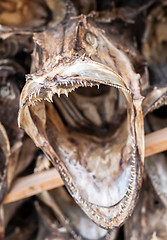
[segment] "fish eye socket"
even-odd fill
[[[95,47],[97,47],[97,40],[96,36],[89,32],[87,34],[86,32],[85,40],[86,38],[86,42]]]

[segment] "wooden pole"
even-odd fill
[[[11,190],[7,195],[3,202],[5,204],[19,200],[23,198],[29,197],[37,194],[43,191],[51,189],[62,186],[64,184],[59,174],[55,168],[51,168],[51,169],[41,172],[32,174],[27,176],[18,178],[14,183]]]
[[[28,176],[19,178],[15,181],[11,190],[6,197],[3,202],[5,204],[19,200],[30,196],[35,195],[43,191],[49,190],[58,187],[62,186],[64,184],[59,174],[55,168],[53,168],[43,172],[37,173],[32,174]],[[167,150],[167,128],[165,128],[158,131],[152,133],[145,136],[145,156],[147,157],[160,152]]]
[[[167,150],[167,128],[166,128],[159,130],[149,134],[145,136],[145,157],[147,157],[153,155],[157,153],[163,152],[163,151]]]

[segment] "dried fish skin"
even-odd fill
[[[29,0],[31,1],[25,0],[18,0],[20,1],[14,0],[12,2],[8,0],[6,1],[1,1],[0,4],[1,11],[0,14],[0,23],[2,26],[6,26],[10,28],[19,28],[28,30],[33,31],[33,29],[39,30],[42,27],[47,25],[49,21],[54,19],[54,22],[57,22],[62,21],[65,16],[66,6],[66,2],[64,1],[39,0],[35,1]]]
[[[167,24],[167,16],[166,12],[167,6],[167,1],[163,1],[162,3],[152,9],[147,18],[146,27],[143,38],[143,44],[142,51],[144,56],[146,57],[148,64],[158,63],[162,63],[167,61],[167,53],[166,55],[167,49],[167,30],[166,32]]]
[[[39,222],[38,233],[36,237],[36,240],[43,240],[47,238],[48,240],[52,240],[56,239],[63,240],[67,239],[71,240],[73,239],[70,235],[66,230],[66,229],[59,224],[57,220],[46,206],[47,205],[42,204],[41,201],[37,201],[39,202],[35,202],[36,212],[37,210]]]
[[[21,34],[10,34],[12,35],[4,39],[0,39],[0,57],[1,59],[6,58],[13,57],[17,54],[22,52],[23,51],[27,53],[31,53],[33,50],[34,46],[31,34],[27,35]]]
[[[7,180],[8,176],[7,171],[9,161],[10,151],[10,146],[8,137],[5,129],[4,127],[0,122],[0,238],[3,239],[4,239],[4,211],[2,203],[3,200],[6,195],[8,188],[8,184]]]
[[[0,187],[0,202],[2,202],[6,194],[8,186],[7,185],[7,169],[9,160],[10,150],[10,146],[8,137],[5,129],[3,125],[0,122],[0,180],[1,178]]]
[[[55,26],[66,18],[71,16],[75,16],[76,14],[75,8],[74,8],[72,3],[68,0],[59,1],[57,0],[54,1],[50,0],[40,0],[34,1],[22,0],[16,1],[18,0],[13,0],[11,5],[11,1],[8,0],[4,2],[1,1],[0,5],[1,9],[0,17],[1,37],[4,39],[14,33],[20,33],[29,34],[33,32],[37,32],[42,31],[46,29],[55,27]],[[24,13],[29,12],[29,15]]]
[[[19,140],[21,139],[23,135],[23,131],[20,131],[17,124],[17,114],[19,109],[19,105],[20,91],[18,87],[17,82],[21,81],[24,77],[25,72],[23,68],[13,60],[2,59],[1,61],[0,59],[0,119],[2,123],[5,127],[10,141],[10,145],[12,146],[14,141]]]
[[[28,75],[26,85],[23,90],[20,102],[20,109],[18,121],[20,125],[34,141],[36,145],[42,149],[51,160],[60,173],[68,189],[76,201],[90,218],[99,225],[107,229],[112,229],[123,224],[134,208],[138,195],[142,179],[142,173],[144,158],[144,144],[143,119],[141,105],[143,97],[140,94],[140,75],[136,74],[128,57],[124,52],[118,49],[112,38],[106,35],[102,29],[98,28],[93,21],[85,16],[70,19],[66,25],[59,25],[52,31],[46,31],[42,33],[34,34],[34,38],[36,47],[33,55],[32,74]],[[104,99],[108,101],[108,106],[115,104],[115,100],[110,96],[119,96],[123,113],[119,119],[119,123],[114,133],[108,127],[107,134],[103,133],[104,125],[107,120],[111,126],[113,116],[106,115],[104,122],[100,115],[100,122],[97,115],[94,119],[91,115],[92,110],[88,116],[78,114],[84,111],[83,107],[84,103],[90,105],[96,114],[98,103],[105,103]],[[113,112],[118,120],[119,114]],[[62,95],[69,95],[69,99]],[[87,190],[84,186],[90,186]],[[110,197],[106,197],[108,192]],[[50,103],[53,99],[54,103]],[[114,165],[115,174],[113,170]],[[105,191],[102,190],[106,187]]]
[[[166,208],[161,201],[157,195],[154,189],[151,185],[148,179],[146,179],[137,204],[132,215],[127,221],[124,226],[125,232],[125,240],[165,240],[167,237],[167,213]]]
[[[37,32],[45,30],[45,29],[54,28],[58,23],[71,16],[75,16],[76,12],[71,2],[67,0],[57,1],[59,0],[39,0],[35,1],[31,0],[13,0],[12,2],[8,0],[6,1],[0,1],[0,8],[1,9],[0,16],[0,58],[11,57],[22,51],[31,53],[34,47],[32,37],[33,32]]]
[[[144,116],[149,112],[151,112],[156,109],[167,103],[166,102],[167,70],[166,71],[167,57],[167,36],[166,32],[167,24],[167,16],[166,12],[167,6],[167,1],[163,1],[163,2],[159,4],[154,6],[149,13],[147,17],[146,26],[142,42],[142,51],[147,61],[149,71],[150,85],[147,90],[146,98],[144,99],[143,106],[143,110]]]
[[[164,152],[145,158],[145,170],[157,194],[166,208],[167,205],[167,194],[166,190],[167,176],[166,178],[167,172],[167,157],[166,152]],[[150,133],[150,132],[159,130],[165,128],[167,124],[167,120],[166,107],[165,105],[151,113],[147,113],[149,114],[145,117],[145,129],[146,133]]]
[[[22,159],[24,152],[24,148],[26,144],[24,137],[24,131],[18,128],[17,119],[18,112],[19,108],[19,103],[20,93],[22,85],[25,81],[25,76],[24,78],[25,70],[18,63],[11,59],[2,59],[0,62],[0,120],[4,126],[9,140],[10,148],[10,152],[9,156],[7,170],[6,168],[7,174],[7,184],[8,188],[9,188],[13,179],[18,172],[16,169],[17,164]],[[36,151],[36,147],[30,142],[29,146],[32,152],[32,154]],[[25,162],[32,160],[31,153],[27,154]],[[27,166],[22,164],[22,169]]]

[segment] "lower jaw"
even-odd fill
[[[97,224],[101,227],[105,228],[106,229],[113,229],[113,228],[121,226],[129,215],[130,215],[135,205],[135,203],[137,199],[138,192],[140,188],[141,176],[141,166],[136,166],[137,164],[134,158],[131,161],[131,177],[129,180],[129,185],[126,193],[124,197],[116,204],[112,206],[108,207],[102,207],[87,201],[83,198],[75,184],[64,163],[55,156],[54,158],[52,157],[52,161],[54,165],[58,170],[60,172],[61,176],[63,179],[67,188],[72,196],[86,214]],[[136,148],[134,148],[133,156],[136,156]],[[48,151],[47,154],[48,156]]]
[[[62,159],[59,155],[59,151],[55,148],[53,142],[52,144],[49,138],[49,141],[55,152],[55,155],[51,157],[53,163],[60,173],[65,183],[65,184],[72,196],[75,200],[89,217],[96,223],[100,226],[106,229],[111,229],[118,226],[122,225],[125,220],[129,215],[132,211],[135,204],[140,186],[141,170],[141,166],[137,165],[136,152],[137,148],[135,142],[134,137],[132,137],[133,141],[131,145],[132,150],[131,153],[131,157],[130,161],[131,169],[130,173],[129,184],[125,195],[116,204],[109,206],[101,206],[93,203],[84,198],[80,192],[75,181],[73,179],[72,175],[71,175],[67,165]],[[48,155],[48,152],[45,153]]]

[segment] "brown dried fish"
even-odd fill
[[[146,57],[148,64],[157,63],[162,63],[167,61],[167,53],[166,55],[167,49],[167,33],[166,29],[167,23],[167,12],[166,14],[167,6],[167,1],[165,0],[160,4],[152,9],[147,18],[146,27],[144,34],[143,40],[143,44],[142,48],[143,54]]]
[[[10,146],[8,137],[5,129],[3,125],[0,122],[0,201],[1,203],[3,199],[6,194],[7,188],[7,168],[9,159],[10,151]]]
[[[142,50],[145,57],[147,61],[149,69],[150,81],[150,86],[148,89],[146,97],[143,103],[143,111],[144,115],[166,104],[167,100],[166,96],[167,94],[167,30],[166,32],[167,26],[167,1],[163,1],[161,4],[157,5],[152,9],[147,17],[146,27],[143,38]]]
[[[165,29],[167,29],[167,16],[166,12],[167,8],[167,1],[166,1],[152,9],[147,18],[147,24],[146,29],[144,34],[143,47],[143,52],[148,62],[150,79],[150,87],[147,95],[143,102],[143,113],[145,116],[145,132],[148,133],[158,130],[167,126],[167,116],[166,112],[167,94],[167,50],[166,52],[167,35]],[[167,180],[166,176],[167,172],[167,160],[166,151],[147,158],[145,160],[145,169],[153,187],[160,199],[161,203],[163,207],[161,211],[156,210],[156,205],[155,207],[155,211],[152,207],[151,213],[153,220],[151,220],[150,215],[150,210],[146,209],[145,218],[148,219],[150,218],[149,222],[150,228],[149,227],[144,231],[146,232],[150,231],[151,228],[154,233],[151,239],[166,239],[166,217],[167,195],[166,186]],[[143,238],[140,239],[147,239],[145,234],[143,231]],[[152,215],[155,213],[155,216]]]
[[[52,28],[60,22],[69,15],[74,15],[75,11],[72,4],[67,0],[60,1],[56,0],[35,0],[37,1],[29,0],[13,0],[12,2],[9,0],[4,1],[0,1],[0,58],[15,56],[17,53],[25,51],[28,52],[32,52],[33,48],[32,33],[42,31],[47,28]]]
[[[22,145],[22,138],[24,134],[22,130],[18,128],[17,121],[17,115],[19,107],[20,90],[19,89],[19,81],[23,80],[24,79],[24,75],[25,73],[23,68],[13,60],[0,60],[0,120],[4,126],[6,130],[10,145],[10,155],[8,165],[8,178],[8,188],[14,176],[15,170],[15,165],[16,167],[19,152]]]
[[[142,189],[139,200],[134,211],[132,215],[127,221],[124,226],[125,232],[125,240],[166,240],[167,238],[167,210],[159,198],[147,178]]]
[[[131,60],[130,52],[120,42],[120,35],[108,33],[96,25],[92,19],[83,15],[69,19],[63,24],[58,24],[54,29],[34,34],[35,48],[33,55],[31,74],[27,76],[27,82],[22,92],[19,117],[19,124],[52,161],[60,173],[68,189],[76,201],[90,218],[102,227],[109,229],[122,225],[128,216],[132,213],[142,181],[142,166],[144,157],[144,146],[143,119],[141,106],[142,100],[140,93],[140,75],[135,72]]]
[[[22,145],[21,141],[24,133],[21,129],[18,128],[17,123],[17,114],[19,106],[19,100],[20,94],[16,80],[17,79],[18,81],[20,76],[24,76],[22,70],[23,70],[20,65],[11,60],[0,60],[0,120],[2,123],[0,126],[0,148],[1,156],[0,161],[1,159],[0,170],[1,168],[0,188],[1,192],[0,197],[0,238],[4,240],[4,210],[2,204],[2,202],[9,189],[12,180],[14,176],[15,170],[20,149]]]
[[[2,29],[2,33],[3,31],[3,27],[7,29],[7,26],[12,31],[20,29],[23,31],[24,30],[29,31],[33,31],[33,28],[36,32],[37,31],[41,30],[41,28],[45,28],[46,25],[50,24],[51,27],[53,23],[50,22],[54,21],[54,25],[63,20],[68,12],[66,8],[70,8],[72,6],[68,0],[66,2],[65,0],[61,1],[55,0],[56,1],[48,0],[39,0],[35,1],[31,0],[13,0],[11,4],[11,0],[7,0],[5,1],[1,1],[0,4],[1,11],[0,14],[0,22]]]
[[[163,152],[147,158],[145,160],[145,169],[157,194],[161,199],[161,200],[166,207],[167,205],[167,191],[166,187],[167,183],[167,156],[166,152]],[[152,113],[147,115],[145,120],[147,125],[146,131],[149,132],[154,131],[167,127],[167,113],[166,115],[166,119],[165,117],[161,118],[159,116]],[[167,109],[162,107],[162,110],[166,112]],[[161,109],[159,109],[159,113],[160,115],[160,111]]]

